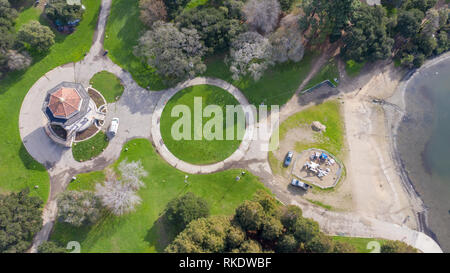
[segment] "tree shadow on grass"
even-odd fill
[[[165,248],[174,240],[178,233],[174,225],[168,221],[165,212],[154,222],[152,227],[148,231],[145,239],[149,244],[154,246],[156,250],[160,253],[164,252]]]
[[[28,170],[45,171],[46,171],[46,168],[41,164],[34,159],[28,152],[22,142],[19,151],[19,156],[23,164]]]

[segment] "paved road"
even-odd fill
[[[39,245],[48,239],[57,215],[56,196],[66,188],[72,176],[84,172],[103,169],[118,158],[123,144],[133,138],[151,138],[153,133],[154,144],[166,160],[174,166],[185,171],[192,167],[171,158],[171,154],[166,153],[160,137],[158,120],[166,101],[184,86],[208,82],[230,91],[244,105],[249,105],[241,92],[234,87],[220,80],[199,78],[186,82],[177,87],[158,92],[147,91],[136,84],[131,75],[112,62],[108,57],[103,56],[103,40],[106,23],[111,5],[111,0],[102,0],[102,5],[92,46],[89,52],[82,61],[61,66],[48,72],[31,87],[22,104],[19,120],[20,135],[27,150],[35,159],[46,166],[50,175],[50,195],[43,212],[43,228],[35,237],[30,252],[36,252]],[[120,117],[121,123],[117,136],[113,138],[104,152],[94,160],[81,163],[74,160],[70,149],[60,147],[49,140],[42,127],[47,122],[40,108],[46,91],[62,81],[73,81],[88,86],[90,78],[96,73],[104,70],[114,73],[122,82],[125,90],[119,101],[108,105],[109,110],[106,119],[106,126],[113,117]],[[305,216],[310,217],[317,221],[325,232],[350,236],[371,237],[380,237],[404,241],[425,252],[441,252],[439,246],[430,238],[424,234],[404,227],[370,218],[365,218],[354,213],[340,213],[327,211],[276,187],[267,158],[267,151],[261,148],[267,146],[271,133],[265,136],[251,141],[243,141],[239,150],[224,162],[208,167],[194,166],[199,173],[214,172],[232,166],[247,168],[260,177],[266,186],[272,190],[279,200],[286,204],[296,204],[302,207]],[[283,119],[291,114],[302,110],[306,106],[295,95],[279,115]],[[253,129],[245,131],[248,136],[253,135]],[[153,117],[153,111],[158,116]],[[236,164],[229,164],[234,160]]]

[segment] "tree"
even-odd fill
[[[38,248],[38,253],[67,253],[67,250],[59,245],[52,241],[44,241]]]
[[[417,253],[417,249],[416,249],[409,245],[403,242],[399,241],[387,241],[382,245],[380,250],[382,254],[383,253]]]
[[[342,54],[346,60],[353,60],[357,62],[372,61],[388,58],[391,54],[392,48],[394,41],[387,35],[386,26],[386,13],[385,9],[379,6],[363,6],[353,14],[352,23],[348,30],[347,34],[343,39],[345,45],[342,49]]]
[[[140,13],[140,19],[146,26],[151,27],[152,27],[153,23],[160,20],[165,21],[167,17],[167,13],[165,3],[161,0],[141,0],[139,1]]]
[[[95,223],[99,219],[101,207],[99,199],[92,192],[86,191],[66,191],[58,196],[58,220],[72,225],[78,227],[85,225],[90,225]]]
[[[289,234],[282,236],[277,245],[277,252],[284,253],[292,253],[297,252],[299,248],[299,244],[296,240],[294,236],[290,234]]]
[[[427,10],[431,8],[436,4],[437,0],[405,0],[403,3],[402,8],[406,10],[413,9],[418,9],[425,13]]]
[[[352,245],[346,242],[341,242],[337,241],[339,242],[334,242],[334,247],[333,252],[336,253],[355,253],[357,252],[355,247]]]
[[[9,2],[6,0],[0,0],[0,38],[1,36],[0,43],[0,52],[11,48],[14,43],[15,39],[14,30],[14,23],[17,16],[17,11],[11,7]]]
[[[281,10],[286,12],[290,10],[291,7],[294,2],[294,0],[279,0],[280,5],[281,9]]]
[[[297,240],[298,242],[305,243],[309,242],[311,240],[320,233],[320,231],[318,223],[310,219],[304,218],[299,218],[296,222],[294,228],[293,234]]]
[[[29,190],[25,189],[17,193],[11,193],[7,195],[0,195],[0,253],[21,253],[26,251],[31,245],[33,236],[39,231],[42,226],[41,209],[43,202],[37,197],[29,196]]]
[[[189,192],[181,196],[174,199],[168,203],[167,208],[166,214],[167,218],[173,225],[177,227],[179,231],[183,230],[191,221],[201,218],[209,216],[209,207],[207,201],[191,192]]]
[[[254,240],[247,240],[243,242],[238,251],[240,253],[262,253],[262,248],[260,244],[256,241]]]
[[[272,55],[272,47],[268,39],[255,32],[246,32],[239,35],[232,43],[230,50],[229,63],[231,73],[232,72],[234,80],[238,80],[243,76],[250,74],[255,81],[259,80],[263,73],[269,66],[273,64]]]
[[[287,205],[289,206],[285,207],[280,219],[283,225],[287,230],[287,231],[292,233],[296,230],[296,226],[298,219],[299,221],[302,217],[302,210],[298,206],[292,205]]]
[[[111,181],[105,181],[104,185],[100,184],[96,184],[95,190],[95,195],[100,199],[102,204],[107,208],[114,214],[119,216],[130,212],[134,211],[135,207],[141,203],[141,199],[131,187],[125,183],[116,179]]]
[[[227,249],[232,249],[239,248],[240,246],[244,241],[246,237],[245,233],[240,226],[236,225],[231,225],[226,237],[226,245]]]
[[[305,244],[304,248],[307,252],[312,253],[329,253],[333,251],[334,247],[334,243],[330,237],[325,235],[321,233],[319,233],[306,243]]]
[[[331,43],[340,38],[341,32],[346,26],[348,22],[354,13],[360,6],[361,4],[359,0],[342,0],[338,1],[320,0],[305,0],[300,4],[304,14],[300,19],[300,26],[303,31],[309,30],[310,35],[309,39],[314,39],[317,35],[321,34],[324,36],[332,35]]]
[[[257,31],[264,35],[268,33],[273,31],[278,23],[280,12],[280,5],[277,0],[248,0],[244,6],[243,10],[247,21],[252,31]]]
[[[280,220],[273,217],[266,217],[263,222],[262,227],[261,238],[264,240],[269,241],[273,241],[278,239],[278,237],[282,235],[283,231],[283,226],[280,221]]]
[[[32,20],[21,27],[18,33],[18,41],[19,41],[27,46],[31,49],[35,49],[39,52],[47,51],[54,44],[54,40],[55,36],[49,27],[41,25],[38,21]]]
[[[296,62],[300,61],[304,55],[304,40],[298,24],[298,20],[293,20],[293,23],[290,24],[283,19],[279,28],[274,32],[270,35],[269,39],[271,43],[273,49],[272,53],[273,55],[272,57],[274,61],[281,63],[285,62],[289,60]]]
[[[235,218],[242,228],[247,231],[257,231],[261,229],[264,217],[264,212],[263,208],[259,203],[255,202],[248,201],[244,201],[244,203],[239,206],[236,210],[235,214]]]
[[[148,176],[148,172],[144,169],[140,160],[136,161],[128,162],[125,160],[119,164],[118,169],[120,171],[121,175],[121,181],[126,184],[133,190],[137,191],[137,190],[146,185],[142,182],[142,178]]]
[[[167,82],[174,83],[184,80],[188,78],[192,78],[196,75],[205,71],[206,67],[202,60],[204,53],[204,47],[196,30],[188,29],[184,29],[179,30],[171,23],[166,23],[159,21],[153,25],[153,29],[146,32],[139,40],[139,44],[135,48],[135,55],[145,59],[150,66],[154,67],[161,76],[165,77]]]
[[[7,64],[7,65],[10,70],[22,70],[30,66],[32,59],[28,53],[24,52],[19,53],[18,51],[13,50],[9,50],[6,55],[7,59],[8,59]]]
[[[414,36],[419,32],[421,23],[424,17],[424,13],[417,9],[413,9],[411,10],[401,10],[398,17],[397,24],[397,31],[406,38],[410,38]]]
[[[205,7],[201,6],[183,11],[176,19],[177,25],[182,28],[196,29],[201,39],[210,53],[216,52],[223,49],[228,48],[232,40],[246,29],[245,25],[241,24],[237,18],[229,18],[226,9],[219,9],[212,7]]]
[[[45,13],[48,18],[54,22],[58,22],[63,25],[81,20],[84,10],[81,5],[75,4],[68,4],[66,0],[48,0],[45,9]]]
[[[163,0],[166,6],[169,17],[169,19],[173,19],[177,13],[183,9],[191,0]]]
[[[230,229],[230,223],[229,219],[223,216],[213,216],[208,218],[200,218],[191,222],[173,241],[165,250],[165,252],[174,253],[223,253],[226,249],[226,242],[228,230]]]

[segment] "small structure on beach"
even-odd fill
[[[80,83],[62,82],[48,91],[44,101],[42,109],[48,120],[48,122],[44,128],[48,136],[55,142],[70,148],[76,137],[84,133],[89,132],[89,137],[91,137],[99,131],[98,121],[103,121],[106,115],[106,111],[99,111],[95,102]]]

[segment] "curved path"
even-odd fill
[[[236,162],[242,159],[249,147],[254,135],[254,126],[255,116],[245,96],[235,87],[229,83],[220,79],[204,78],[199,77],[185,82],[165,92],[161,97],[152,116],[152,124],[151,131],[154,144],[159,154],[172,166],[184,172],[194,174],[202,174],[215,172],[229,168]],[[201,85],[203,84],[214,85],[227,91],[234,96],[243,108],[244,112],[249,114],[248,125],[245,134],[239,147],[233,154],[224,160],[213,164],[205,165],[196,165],[188,163],[179,159],[168,150],[162,138],[160,130],[160,119],[166,103],[177,93],[185,88],[196,85]]]
[[[425,234],[405,227],[371,218],[363,217],[354,213],[341,213],[327,211],[276,187],[267,158],[267,151],[260,148],[269,143],[270,135],[265,139],[252,139],[254,128],[260,126],[251,122],[246,131],[246,137],[236,152],[225,161],[207,166],[198,166],[180,162],[169,152],[162,141],[159,129],[159,118],[168,99],[181,89],[197,84],[213,84],[231,92],[245,108],[249,104],[239,90],[227,83],[218,79],[198,78],[186,82],[176,87],[164,91],[152,92],[138,86],[130,74],[112,62],[107,56],[103,56],[103,39],[107,20],[111,5],[111,0],[102,0],[97,28],[90,51],[82,61],[63,65],[48,72],[33,85],[24,99],[20,112],[19,123],[20,134],[25,147],[32,157],[46,166],[50,175],[50,195],[43,211],[43,228],[35,236],[30,252],[36,252],[39,245],[48,239],[56,218],[57,212],[56,196],[66,188],[72,176],[80,173],[103,169],[118,158],[123,145],[132,138],[151,138],[160,154],[173,166],[186,172],[203,173],[215,172],[230,167],[233,161],[238,167],[246,168],[258,175],[267,187],[272,190],[279,200],[286,204],[295,204],[301,206],[305,216],[310,217],[317,221],[325,232],[349,236],[383,238],[403,241],[425,252],[441,252],[439,246]],[[81,83],[87,88],[90,79],[94,74],[104,70],[109,71],[117,76],[124,86],[124,92],[119,101],[108,105],[108,112],[105,125],[107,126],[113,117],[120,117],[121,123],[117,136],[111,140],[108,146],[100,156],[93,160],[81,163],[74,160],[70,149],[59,146],[50,141],[43,129],[46,119],[41,110],[41,105],[47,90],[62,81],[71,81]],[[280,117],[283,119],[293,113],[303,110],[307,106],[298,104],[298,99],[295,95],[287,105],[281,109]]]

